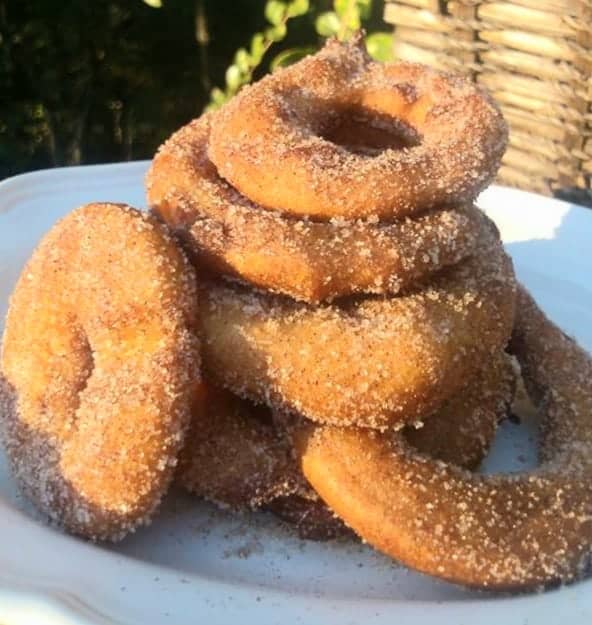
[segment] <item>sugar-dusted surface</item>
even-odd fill
[[[177,470],[177,482],[190,492],[215,503],[224,509],[256,509],[266,504],[282,518],[295,525],[300,535],[306,538],[323,539],[341,535],[341,523],[325,507],[303,476],[293,456],[291,443],[284,429],[290,417],[276,415],[275,423],[268,408],[258,406],[208,382],[202,384],[193,404],[192,419]],[[478,466],[492,443],[499,422],[507,416],[515,385],[515,372],[506,354],[499,354],[458,393],[422,423],[404,430],[405,437],[418,449],[433,456],[469,468]]]
[[[72,212],[46,235],[23,270],[11,299],[2,346],[2,382],[0,410],[3,437],[16,479],[41,510],[73,532],[92,538],[117,539],[149,519],[168,486],[188,421],[191,390],[199,380],[199,356],[195,332],[197,299],[194,272],[157,220],[121,204],[91,204]]]
[[[515,281],[511,263],[502,250],[495,233],[486,222],[483,226],[476,255],[439,275],[422,288],[408,294],[390,298],[367,298],[314,307],[250,290],[218,284],[206,289],[200,311],[203,339],[204,366],[212,377],[238,394],[324,422],[362,425],[381,428],[415,421],[436,408],[465,384],[470,375],[505,345],[511,331],[514,308]]]
[[[237,97],[223,107],[213,122],[209,154],[222,176],[250,199],[271,209],[328,219],[334,216],[356,218],[373,216],[385,219],[417,213],[444,203],[472,200],[494,177],[507,142],[507,128],[499,109],[485,92],[467,80],[411,63],[378,64],[369,60],[361,37],[354,37],[349,43],[329,42],[321,51],[242,90]],[[407,148],[382,150],[378,153],[361,153],[330,140],[332,127],[340,125],[343,114],[351,116],[353,110],[364,116],[389,118],[406,138]]]
[[[592,550],[592,358],[547,319],[524,289],[519,292],[517,318],[511,347],[521,364],[526,387],[543,412],[540,468],[510,475],[479,476],[417,454],[400,437],[387,444],[372,432],[309,425],[299,432],[298,445],[304,475],[344,521],[375,547],[417,569],[458,583],[493,589],[521,589],[572,581],[590,573]]]
[[[203,384],[198,398],[194,401],[190,426],[179,462],[176,478],[177,482],[190,492],[216,503],[224,508],[244,509],[249,508],[255,509],[282,495],[287,495],[297,492],[303,479],[294,461],[289,441],[272,426],[270,412],[263,407],[257,407],[208,382]]]
[[[333,541],[321,544],[298,541],[289,530],[284,532],[273,517],[258,512],[241,518],[178,492],[172,493],[152,523],[109,549],[72,539],[36,521],[26,500],[18,496],[16,485],[0,452],[0,612],[0,619],[8,624],[29,624],[33,612],[39,625],[77,625],[107,621],[136,625],[194,625],[197,618],[213,623],[218,619],[255,620],[262,625],[276,624],[279,616],[285,624],[319,622],[329,625],[357,624],[390,625],[397,619],[423,625],[468,623],[522,625],[526,622],[555,625],[557,613],[565,614],[573,625],[587,625],[592,619],[591,580],[542,594],[499,598],[466,590],[393,565],[391,560],[366,547]],[[478,201],[495,216],[520,278],[532,289],[548,315],[592,350],[591,295],[589,286],[592,258],[589,253],[592,221],[588,210],[508,188],[492,187]],[[0,309],[3,317],[15,279],[40,236],[73,206],[98,199],[124,201],[141,207],[144,194],[142,179],[149,163],[124,164],[61,169],[26,175],[0,184]],[[529,423],[515,424],[507,422],[500,427],[494,448],[487,460],[487,471],[521,470],[535,458]],[[249,546],[265,543],[263,551]]]
[[[353,221],[341,218],[325,222],[297,219],[270,211],[249,201],[219,176],[207,153],[211,116],[206,115],[181,129],[164,144],[156,155],[146,180],[148,202],[156,213],[178,232],[199,265],[215,272],[239,278],[254,285],[310,302],[324,301],[355,293],[396,293],[418,279],[461,260],[474,251],[480,223],[473,207],[443,208],[435,212],[389,224],[370,219]]]
[[[509,356],[504,352],[491,356],[491,360],[470,377],[468,381],[459,392],[450,398],[432,414],[423,419],[419,428],[409,427],[403,431],[406,441],[419,451],[437,459],[470,469],[476,469],[486,456],[494,439],[498,424],[507,417],[513,399],[516,386],[516,372]]]
[[[508,416],[516,385],[516,371],[509,357],[504,353],[493,359],[493,363],[482,370],[455,396],[447,401],[418,428],[407,427],[400,433],[386,432],[380,435],[387,442],[393,437],[403,436],[413,448],[433,458],[469,469],[476,469],[491,447],[499,422]],[[269,508],[288,522],[294,525],[302,537],[323,540],[344,535],[346,526],[309,485],[308,491],[294,493],[275,499],[269,504]],[[289,415],[276,415],[277,419],[292,433],[297,432],[302,423],[300,419],[293,420]]]

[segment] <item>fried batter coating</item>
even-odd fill
[[[367,220],[349,221],[335,217],[330,223],[285,217],[276,212],[269,212],[245,198],[220,177],[208,156],[208,143],[213,116],[205,115],[176,132],[158,151],[146,179],[148,203],[159,216],[180,235],[197,264],[219,274],[237,278],[256,286],[312,303],[356,293],[395,293],[443,267],[457,263],[475,250],[480,225],[477,209],[471,206],[448,208],[391,224]]]
[[[195,402],[191,423],[179,461],[177,480],[185,489],[223,507],[239,508],[257,508],[280,496],[295,493],[304,481],[294,461],[289,441],[273,427],[269,410],[255,405],[211,384],[202,384]]]
[[[407,442],[419,451],[439,460],[470,469],[476,469],[484,459],[494,438],[497,426],[501,420],[507,417],[515,395],[516,385],[516,369],[508,355],[503,352],[492,357],[491,362],[475,374],[459,393],[450,398],[434,413],[426,418],[422,426],[418,428],[409,427],[404,430],[404,435]]]
[[[117,539],[149,520],[169,484],[190,415],[190,402],[199,379],[199,351],[195,333],[197,302],[195,274],[182,254],[158,221],[122,204],[91,204],[79,208],[59,222],[46,235],[23,270],[10,302],[2,348],[1,370],[4,377],[0,403],[2,431],[12,469],[22,489],[43,512],[70,531],[94,539]]]
[[[180,459],[176,480],[189,491],[212,501],[223,507],[252,509],[265,505],[284,519],[295,524],[301,536],[313,539],[325,539],[345,534],[342,524],[319,500],[302,475],[294,460],[290,441],[283,428],[274,427],[269,409],[257,406],[209,383],[203,385],[195,403],[192,421]],[[459,394],[448,401],[418,429],[408,428],[404,430],[406,438],[420,450],[439,459],[451,461],[465,467],[475,467],[482,461],[493,439],[498,421],[506,416],[513,397],[515,378],[514,370],[505,354],[499,354],[463,388]]]
[[[431,457],[469,469],[477,468],[488,452],[495,435],[498,423],[508,415],[516,389],[516,371],[508,356],[501,353],[456,396],[449,400],[419,428],[406,427],[402,434],[413,447]],[[267,507],[287,523],[294,525],[300,537],[312,540],[327,540],[351,535],[351,531],[335,513],[322,501],[310,485],[307,489],[274,499]],[[382,435],[388,439],[392,435],[387,432]]]
[[[420,571],[468,586],[500,590],[520,590],[573,581],[589,573],[592,554],[592,358],[545,317],[530,296],[521,289],[511,347],[521,365],[526,387],[541,410],[541,466],[530,472],[494,475],[477,475],[450,464],[435,461],[414,451],[400,435],[388,441],[367,430],[308,425],[299,431],[296,448],[304,475],[327,504],[361,537],[381,551]]]
[[[380,428],[395,427],[414,422],[437,409],[446,399],[459,391],[470,377],[494,354],[503,349],[510,335],[514,316],[515,280],[511,262],[503,251],[496,232],[485,222],[481,232],[477,255],[441,273],[416,290],[396,297],[356,299],[314,307],[233,286],[217,284],[205,289],[200,314],[203,339],[204,366],[213,380],[239,395],[281,410],[292,411],[319,422]]]
[[[440,72],[418,64],[400,62],[384,65],[372,61],[366,52],[362,35],[357,35],[346,44],[331,39],[321,51],[244,89],[218,112],[212,125],[209,153],[220,174],[245,196],[267,208],[295,215],[329,219],[336,216],[351,219],[373,216],[385,220],[417,214],[443,204],[471,201],[494,178],[507,143],[507,126],[496,104],[482,89],[464,78]],[[395,140],[378,145],[379,149],[361,150],[346,137],[343,143],[342,127],[356,117],[365,118],[370,130],[365,133],[372,149],[376,134],[383,137],[393,134]]]

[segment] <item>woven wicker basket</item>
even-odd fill
[[[548,194],[564,194],[574,188],[581,189],[580,195],[591,197],[592,175],[592,0],[518,0],[506,1],[484,0],[386,0],[385,20],[395,26],[394,47],[397,58],[423,62],[439,68],[465,73],[489,89],[502,108],[511,129],[509,146],[499,173],[499,182]]]

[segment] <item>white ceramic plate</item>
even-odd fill
[[[329,625],[413,623],[417,624],[550,625],[559,622],[559,614],[572,625],[592,622],[592,581],[535,596],[499,597],[467,591],[406,570],[365,547],[347,542],[322,544],[299,541],[265,512],[237,518],[177,493],[170,493],[153,525],[113,547],[88,544],[48,527],[17,493],[0,454],[0,624],[6,625],[159,625],[304,623]],[[592,253],[592,211],[524,192],[494,187],[483,194],[479,204],[493,216],[515,261],[517,272],[548,313],[590,350],[592,346]],[[23,264],[42,235],[60,217],[85,201],[121,201],[144,206],[142,183],[146,162],[44,171],[13,178],[0,184],[0,317],[4,316],[7,300]],[[533,462],[532,429],[510,425],[503,427],[487,470],[523,467]]]

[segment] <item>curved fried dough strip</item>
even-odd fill
[[[309,302],[330,301],[337,297],[358,293],[395,293],[442,268],[457,263],[474,251],[481,223],[477,208],[470,206],[450,207],[394,223],[377,223],[373,221],[335,219],[330,222],[318,222],[287,217],[277,212],[271,212],[249,201],[221,178],[208,156],[208,143],[213,116],[205,115],[180,129],[158,150],[146,179],[147,195],[151,208],[179,234],[198,265],[219,274],[238,278],[253,285]]]
[[[193,403],[192,421],[179,460],[176,480],[190,492],[214,502],[222,507],[241,508],[255,508],[271,502],[271,508],[280,512],[281,517],[303,522],[302,533],[321,536],[331,534],[336,524],[333,514],[318,511],[324,506],[302,475],[293,457],[291,441],[282,427],[290,417],[276,414],[275,425],[268,407],[257,406],[207,382],[201,385]],[[474,376],[460,392],[448,401],[418,429],[406,428],[403,433],[417,448],[431,455],[467,467],[474,467],[480,463],[492,442],[498,422],[506,415],[513,396],[515,381],[515,372],[507,355],[502,353],[491,364]]]
[[[545,317],[525,290],[521,291],[512,347],[523,368],[526,384],[543,410],[541,464],[534,472],[489,476],[477,475],[415,453],[400,436],[389,444],[383,438],[369,431],[310,426],[299,431],[297,447],[304,475],[330,507],[365,540],[383,552],[416,569],[460,584],[493,589],[522,589],[577,579],[588,571],[592,549],[592,362],[589,356]]]
[[[515,299],[515,280],[512,266],[487,218],[483,216],[484,221],[478,246],[479,253],[435,276],[415,291],[389,298],[368,298],[315,307],[225,284],[214,284],[205,289],[200,314],[202,329],[204,366],[214,381],[238,394],[281,410],[287,409],[317,421],[339,425],[355,425],[380,429],[412,423],[436,410],[446,399],[457,393],[482,366],[505,346],[511,332]]]
[[[1,366],[7,383],[0,391],[0,425],[13,471],[23,490],[43,512],[72,532],[94,539],[117,539],[149,519],[169,485],[190,416],[190,401],[199,377],[199,347],[195,332],[197,297],[194,272],[166,229],[154,218],[122,204],[90,204],[77,209],[56,224],[43,239],[22,272],[11,299],[3,340]]]
[[[492,358],[492,361],[470,378],[469,382],[455,395],[442,404],[438,410],[424,419],[423,426],[419,428],[407,427],[402,432],[407,442],[419,451],[436,459],[469,469],[476,469],[486,456],[494,439],[498,424],[507,416],[514,397],[517,383],[515,365],[506,353],[502,352]],[[386,431],[385,436],[392,435]]]
[[[507,127],[496,104],[482,89],[464,78],[440,72],[421,65],[402,62],[385,65],[372,62],[366,52],[362,36],[358,34],[347,43],[330,40],[321,51],[244,89],[217,113],[212,129],[209,152],[221,175],[250,199],[271,209],[328,219],[337,216],[351,219],[372,216],[385,220],[411,215],[447,203],[472,200],[494,177],[507,142]],[[403,149],[387,149],[361,154],[337,143],[335,128],[341,121],[358,115],[371,117],[370,125],[382,127],[384,136],[396,129],[406,145]]]
[[[472,469],[479,465],[487,453],[494,438],[498,423],[507,416],[516,389],[516,373],[512,362],[506,354],[501,354],[492,364],[478,373],[459,394],[449,400],[418,429],[407,427],[402,432],[407,441],[418,450],[440,460],[447,461],[459,466]],[[307,490],[274,499],[267,507],[286,522],[295,525],[301,538],[313,540],[325,540],[347,535],[348,531],[343,523],[308,485]],[[382,436],[387,438],[393,434],[386,432]]]
[[[304,481],[295,463],[290,442],[273,427],[269,411],[264,407],[259,407],[209,383],[204,383],[195,398],[191,422],[179,460],[176,479],[188,491],[224,507],[236,508],[257,508],[280,496],[294,493]]]

